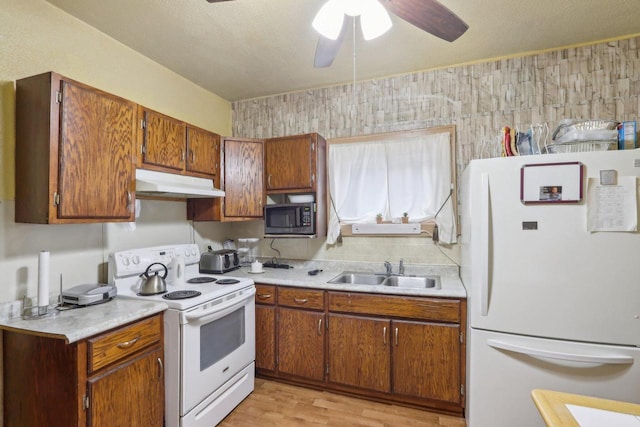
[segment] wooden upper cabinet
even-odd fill
[[[138,137],[139,145],[139,157],[138,166],[142,168],[203,177],[212,179],[218,176],[220,154],[220,136],[214,133],[188,124],[184,122],[140,106],[138,114],[141,118]]]
[[[271,193],[294,192],[316,192],[319,179],[324,177],[324,152],[326,144],[323,138],[316,133],[267,139],[265,143],[265,160],[266,190]]]
[[[186,166],[187,171],[213,176],[218,174],[219,163],[220,141],[219,135],[191,126],[187,126],[186,131],[187,144]]]
[[[263,168],[264,149],[262,140],[256,140],[229,138],[223,138],[224,171],[222,184],[225,192],[223,216],[227,218],[263,218],[264,193]]]
[[[214,183],[225,191],[225,197],[212,199],[189,199],[187,205],[187,219],[195,221],[236,221],[257,219],[263,217],[264,193],[264,141],[260,139],[252,139],[225,137],[220,142],[220,161],[222,170],[220,183],[214,179]]]
[[[136,105],[126,100],[74,81],[54,73],[47,73],[16,81],[16,222],[39,223],[57,223],[133,221],[134,176],[133,151],[135,137]]]
[[[166,169],[171,172],[181,172],[185,170],[186,148],[186,124],[176,119],[164,115],[140,106],[139,113],[141,120],[140,132],[141,136],[141,167],[145,168],[161,170]]]

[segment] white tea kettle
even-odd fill
[[[158,262],[159,263],[153,263],[148,266],[145,272],[140,275],[142,281],[138,295],[145,296],[160,294],[166,292],[166,279],[168,272],[167,267],[163,264]],[[150,276],[150,269],[155,265],[160,265],[164,269],[164,273],[161,277],[159,274],[160,270],[156,270],[153,275]]]

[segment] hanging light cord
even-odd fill
[[[356,17],[353,17],[352,20],[353,32],[352,30],[353,36],[353,77],[352,94],[353,100],[352,100],[354,110],[356,107],[356,95],[355,91],[356,79]]]

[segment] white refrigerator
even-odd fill
[[[510,427],[545,426],[531,398],[532,389],[542,388],[631,402],[640,403],[640,233],[624,231],[591,231],[595,229],[629,227],[638,217],[638,177],[640,173],[640,149],[633,150],[529,156],[474,160],[464,170],[460,187],[462,260],[461,277],[468,294],[466,417],[468,427]],[[561,198],[553,201],[550,195],[553,186],[565,188]],[[587,221],[592,213],[597,221]]]

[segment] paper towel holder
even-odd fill
[[[28,297],[26,292],[23,297],[22,304],[22,316],[21,316],[23,320],[30,320],[46,318],[55,316],[59,314],[58,310],[53,309],[53,306],[36,306],[31,303],[31,305],[27,305],[28,303]]]

